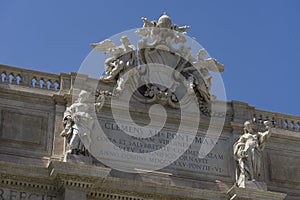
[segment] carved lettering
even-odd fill
[[[15,200],[17,197],[17,191],[13,190],[10,190],[9,200]]]
[[[20,197],[19,199],[21,200],[25,200],[27,196],[27,193],[25,192],[20,192],[19,198]]]
[[[32,200],[36,199],[37,196],[38,198],[38,194],[33,193],[28,196],[28,200]]]
[[[54,195],[50,195],[44,194],[34,193],[23,191],[14,190],[10,189],[0,188],[0,200],[56,200],[56,196]]]
[[[107,134],[104,136],[98,136],[95,140],[115,143],[114,151],[110,151],[103,149],[99,149],[98,154],[106,158],[128,161],[129,162],[136,161],[137,163],[150,162],[154,164],[161,164],[166,163],[170,160],[181,154],[181,155],[176,161],[169,165],[170,168],[177,168],[199,172],[199,171],[204,172],[224,175],[228,175],[228,160],[227,151],[224,151],[224,147],[227,148],[226,140],[216,140],[218,139],[202,136],[194,136],[187,134],[178,134],[178,133],[165,130],[160,130],[150,129],[123,124],[119,125],[113,122],[105,122],[98,120]],[[126,131],[132,133],[138,133],[138,135],[149,136],[144,138],[139,138],[131,136],[122,131]],[[200,150],[201,144],[212,149],[209,153]],[[143,153],[153,152],[153,157],[146,159],[143,155]],[[130,156],[127,152],[135,152],[135,156]],[[164,151],[157,151],[163,148],[164,148]],[[172,141],[172,145],[168,144]]]

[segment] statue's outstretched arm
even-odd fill
[[[259,141],[261,150],[263,150],[264,149],[266,144],[268,140],[271,136],[272,134],[271,127],[271,123],[269,121],[265,121],[264,124],[265,125],[267,130],[264,132],[258,132],[259,137]]]
[[[184,32],[189,29],[190,29],[190,26],[184,25],[186,26],[180,26],[179,28],[179,26],[175,24],[173,28],[174,30],[180,32]]]

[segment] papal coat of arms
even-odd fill
[[[208,58],[207,53],[204,49],[199,50],[194,57],[191,47],[187,45],[186,32],[190,27],[184,26],[173,25],[170,17],[165,13],[156,21],[150,21],[146,18],[142,18],[144,23],[143,27],[135,31],[135,34],[141,38],[138,42],[137,47],[130,44],[129,38],[125,35],[120,38],[121,45],[117,46],[112,40],[106,40],[90,45],[95,49],[103,53],[113,55],[105,61],[105,72],[100,79],[104,83],[117,85],[112,95],[117,95],[122,92],[126,84],[140,85],[138,89],[133,96],[142,103],[167,105],[173,108],[179,108],[179,101],[188,102],[183,93],[197,95],[200,110],[205,116],[210,116],[210,105],[214,98],[211,94],[212,78],[210,71],[216,72],[220,72],[224,71],[224,66],[212,58]]]

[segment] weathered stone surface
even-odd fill
[[[125,153],[114,154],[101,146],[95,147],[104,158],[113,160],[121,164],[127,162],[139,170],[147,173],[136,174],[123,172],[112,169],[88,157],[81,158],[76,155],[69,155],[71,162],[59,162],[64,158],[66,150],[66,141],[61,137],[63,114],[67,106],[72,106],[72,93],[77,89],[89,90],[95,84],[99,90],[112,91],[113,86],[88,77],[87,75],[72,73],[53,74],[20,68],[0,65],[0,73],[14,76],[12,80],[5,78],[0,80],[0,199],[22,199],[26,198],[57,199],[133,199],[137,200],[148,199],[256,199],[283,199],[287,192],[286,199],[291,200],[299,199],[300,193],[300,176],[299,172],[300,158],[300,117],[260,110],[243,102],[236,101],[219,103],[227,106],[227,112],[216,112],[211,115],[225,117],[225,122],[220,138],[213,133],[205,138],[205,134],[210,118],[201,116],[198,133],[189,149],[180,157],[169,165],[158,171],[148,171],[143,169],[145,159],[142,155],[129,160]],[[167,107],[167,111],[171,117],[161,132],[159,138],[141,141],[125,135],[120,129],[125,129],[137,134],[143,134],[151,131],[159,133],[160,129],[142,129],[149,121],[149,106],[145,105],[145,101],[149,97],[160,98],[158,102],[164,105],[165,99],[161,97],[173,98],[165,89],[156,84],[156,88],[149,88],[142,93],[149,95],[144,101],[132,100],[130,113],[139,126],[124,123],[121,128],[117,126],[111,114],[109,101],[97,115],[100,125],[107,131],[110,141],[122,148],[132,152],[144,152],[156,150],[164,145],[168,144],[173,138],[180,119],[180,114],[178,110]],[[251,189],[235,188],[229,189],[234,183],[235,169],[232,146],[243,131],[243,122],[249,119],[253,119],[255,129],[259,130],[263,129],[263,121],[270,120],[273,132],[262,156],[262,164],[263,168],[257,182],[244,182]],[[189,129],[185,129],[180,136],[179,142],[167,150],[165,154],[158,154],[154,157],[147,160],[148,164],[154,166],[164,161],[176,151],[181,151],[190,139]],[[201,83],[191,69],[186,75],[190,88],[207,95],[210,85],[209,75],[206,84]],[[198,52],[198,57],[189,61],[201,67],[209,68],[209,63],[220,67],[218,71],[224,70],[216,60],[204,58],[205,50]],[[106,63],[115,65],[115,70],[108,79],[119,80],[118,86],[126,88],[123,84],[125,77],[119,76],[123,63]],[[186,31],[187,27],[179,27],[164,23],[169,20],[165,15],[159,23],[169,29]],[[196,155],[199,150],[199,144],[214,148],[206,155]],[[169,54],[163,50],[153,50],[164,55],[163,62],[174,56]],[[155,23],[143,19],[146,27],[156,28]],[[80,88],[75,88],[75,79],[79,80]],[[142,53],[145,57],[150,55],[151,50]],[[114,105],[117,109],[122,110],[122,105]],[[126,41],[120,48],[128,48]],[[193,116],[186,124],[193,124]],[[15,81],[17,76],[22,77],[20,82]],[[105,140],[100,137],[94,137],[93,140]],[[161,118],[156,116],[156,123],[160,122]],[[145,41],[139,45],[150,45]],[[155,55],[148,58],[158,60]],[[174,45],[173,40],[167,46]],[[259,182],[266,183],[268,191],[265,186]],[[160,42],[162,37],[155,38]]]
[[[191,173],[201,173],[228,176],[230,177],[230,143],[229,138],[220,138],[215,146],[214,144],[215,140],[213,137],[207,137],[200,135],[195,137],[195,141],[186,152],[182,152],[182,156],[163,171],[169,172],[174,174],[178,174],[186,172]],[[140,153],[157,150],[170,142],[176,135],[176,130],[164,130],[160,131],[160,134],[150,140],[144,140],[136,139],[133,137],[129,137],[121,131],[125,129],[133,131],[143,132],[143,134],[147,134],[147,132],[154,132],[159,130],[152,129],[150,130],[128,125],[125,123],[120,127],[115,123],[102,119],[98,121],[107,134],[107,138],[101,137],[93,138],[100,141],[108,139],[116,144],[119,148],[134,152],[140,152]],[[140,166],[140,170],[144,168],[143,164],[146,163],[154,163],[152,164],[163,162],[167,158],[174,155],[179,151],[178,147],[188,145],[189,138],[193,139],[194,138],[187,133],[179,135],[180,139],[176,146],[170,147],[168,151],[164,153],[155,155],[147,160],[142,155],[136,158],[126,157],[126,153],[111,151],[103,149],[99,152],[98,156],[104,159],[116,160],[116,162],[133,162],[132,165]],[[202,144],[208,145],[213,145],[213,149],[206,155],[199,155],[199,151]]]
[[[262,182],[254,181],[245,181],[242,186],[241,184],[240,187],[245,188],[257,190],[260,190],[267,191],[267,187],[266,183]]]
[[[289,183],[299,184],[300,182],[300,158],[299,156],[291,155],[270,154],[269,156],[270,162],[269,170],[270,176],[270,180],[272,181],[291,182]]]
[[[86,192],[79,191],[77,190],[73,190],[67,189],[64,191],[63,198],[61,199],[66,200],[84,200],[88,199],[86,197],[86,195],[87,197]]]
[[[38,145],[42,142],[41,139],[45,137],[45,133],[47,126],[46,118],[41,116],[33,115],[32,115],[28,113],[13,112],[4,110],[2,110],[1,116],[1,120],[2,126],[0,131],[1,139],[5,140],[9,140],[13,142],[18,142],[30,145]]]
[[[266,200],[281,200],[285,199],[286,195],[286,194],[275,192],[266,191],[253,189],[245,188],[239,188],[234,186],[228,191],[229,199],[232,200],[257,200],[261,199]]]
[[[95,49],[112,55],[105,63],[105,73],[100,80],[91,78],[84,74],[70,73],[55,74],[1,65],[0,69],[0,199],[39,199],[43,200],[70,199],[104,199],[149,200],[158,199],[172,200],[177,199],[185,200],[192,199],[212,200],[237,199],[262,199],[277,200],[285,198],[289,200],[300,199],[300,117],[260,110],[243,102],[216,102],[218,109],[210,111],[210,103],[215,102],[211,90],[211,71],[222,72],[225,68],[213,58],[208,58],[205,49],[194,52],[183,33],[190,27],[173,24],[170,17],[165,14],[156,22],[142,18],[144,26],[135,32],[141,39],[135,47],[129,44],[129,38],[124,35],[121,39],[121,47],[109,40],[92,45]],[[121,112],[116,116],[112,116],[111,105],[119,111],[124,111],[124,104],[106,102],[101,112],[97,114],[99,124],[107,133],[106,137],[91,134],[92,141],[110,142],[127,153],[108,150],[105,145],[97,145],[90,147],[96,155],[87,156],[72,154],[66,154],[67,150],[78,150],[80,147],[68,148],[69,140],[59,136],[63,130],[62,121],[66,119],[63,114],[67,108],[73,104],[72,95],[75,91],[96,89],[100,91],[107,91],[116,96],[135,85],[137,81],[131,79],[131,84],[125,85],[128,78],[125,73],[134,68],[141,69],[139,75],[147,83],[143,89],[134,91],[140,93],[130,103],[130,117],[124,117]],[[273,133],[262,155],[262,173],[256,172],[256,181],[244,181],[244,188],[231,187],[235,182],[235,165],[233,155],[233,145],[243,131],[243,122],[252,118],[256,130],[261,131],[264,121],[270,121]],[[155,73],[155,77],[148,76],[151,69],[148,63],[170,65],[183,76],[188,95],[196,94],[201,113],[196,117],[192,115],[196,107],[191,106],[192,110],[187,117],[186,128],[176,135],[181,114],[179,110],[178,99],[182,94],[176,92],[180,78],[177,73],[167,73],[159,68]],[[157,104],[163,105],[170,117],[162,129],[156,125],[163,121],[162,116],[155,114],[154,125],[151,129],[145,128],[149,121],[150,105]],[[130,173],[118,170],[104,164],[103,159],[133,168],[140,173]],[[181,155],[170,163],[156,171],[147,170],[147,166],[157,166],[177,154]],[[213,130],[221,127],[221,136],[213,132],[205,135],[211,119],[216,116]],[[124,134],[124,129],[138,136],[156,133],[151,139],[140,139]],[[177,142],[151,157],[143,156],[148,152],[153,152],[171,143],[177,137]],[[77,115],[71,112],[69,116],[72,128],[79,128],[72,123],[86,114]],[[196,137],[192,136],[191,125],[199,127]],[[124,124],[117,125],[117,117],[124,119]],[[133,125],[127,122],[131,116],[137,124]],[[210,152],[202,153],[201,146],[208,148]],[[127,152],[141,154],[133,156]],[[60,162],[65,158],[69,162]],[[164,80],[153,84],[156,80]],[[94,129],[91,125],[89,132]],[[115,91],[113,82],[117,87]],[[97,156],[102,158],[95,160]],[[197,73],[198,68],[201,73]]]
[[[18,200],[27,199],[39,199],[52,200],[56,200],[58,199],[57,197],[59,196],[49,194],[41,193],[34,192],[21,190],[15,189],[0,188],[0,199],[6,200],[14,199]],[[73,198],[68,198],[71,199]]]

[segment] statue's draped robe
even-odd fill
[[[91,140],[91,135],[90,137],[92,126],[93,128],[93,119],[90,115],[90,105],[89,105],[85,103],[75,103],[66,109],[66,110],[64,114],[64,120],[68,120],[68,118],[71,118],[72,124],[72,131],[71,133],[67,135],[67,141],[69,146],[68,148],[77,152],[75,153],[80,153],[84,154],[86,153]]]
[[[261,154],[265,146],[267,138],[268,132],[261,133],[259,132],[257,133],[244,133],[244,134],[240,136],[239,140],[235,143],[233,147],[234,153],[234,157],[236,161],[238,166],[236,169],[236,181],[239,186],[242,181],[250,180],[254,180],[259,176],[261,163]]]

